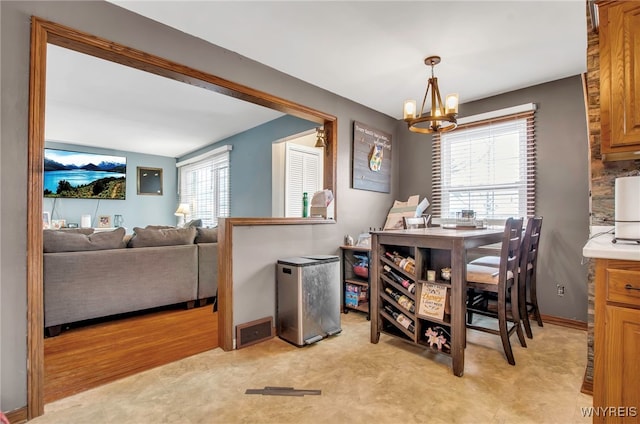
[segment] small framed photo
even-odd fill
[[[98,228],[110,228],[111,226],[111,216],[107,215],[101,215],[99,216],[98,217]]]
[[[51,225],[50,213],[46,211],[43,211],[43,229],[50,229]]]
[[[65,228],[66,226],[66,220],[62,219],[57,219],[59,220],[51,220],[51,228],[56,229]]]

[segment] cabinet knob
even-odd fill
[[[629,283],[625,285],[625,289],[630,290],[636,290],[640,291],[640,287],[634,287],[630,284]]]

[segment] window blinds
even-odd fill
[[[532,217],[535,212],[535,186],[536,156],[534,110],[484,120],[462,125],[452,132],[437,134],[433,137],[433,158],[432,177],[433,181],[432,210],[433,215],[444,218],[455,217],[455,213],[464,209],[474,210],[477,216],[493,220],[505,220],[509,217]]]
[[[178,164],[180,181],[180,203],[189,203],[191,212],[191,217],[195,219],[202,219],[202,225],[206,227],[212,227],[217,225],[219,217],[227,217],[230,213],[230,190],[229,167],[229,153],[226,148],[223,152],[210,155],[195,161],[186,161],[182,164]]]

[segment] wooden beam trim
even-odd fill
[[[27,373],[27,417],[31,419],[44,414],[44,342],[43,285],[43,238],[42,227],[43,157],[45,114],[47,31],[39,23],[37,19],[33,18],[31,32],[29,114],[28,145],[28,202],[30,206],[27,210],[27,335],[28,342],[27,351],[28,360]]]

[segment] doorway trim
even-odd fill
[[[324,185],[336,195],[337,120],[335,116],[287,100],[129,47],[40,18],[31,16],[31,34],[29,100],[27,221],[27,396],[27,416],[29,420],[44,414],[44,311],[43,288],[43,234],[42,230],[43,190],[43,159],[45,119],[46,63],[47,43],[56,45],[166,77],[270,108],[323,125],[327,136],[326,140]],[[232,305],[224,304],[232,299],[231,285],[228,292],[219,300],[221,310],[226,311],[219,316],[219,333],[224,334],[232,324]],[[297,219],[290,219],[289,223],[310,223]],[[269,222],[272,218],[263,218],[261,222]],[[218,274],[224,274],[225,270],[221,269]]]

